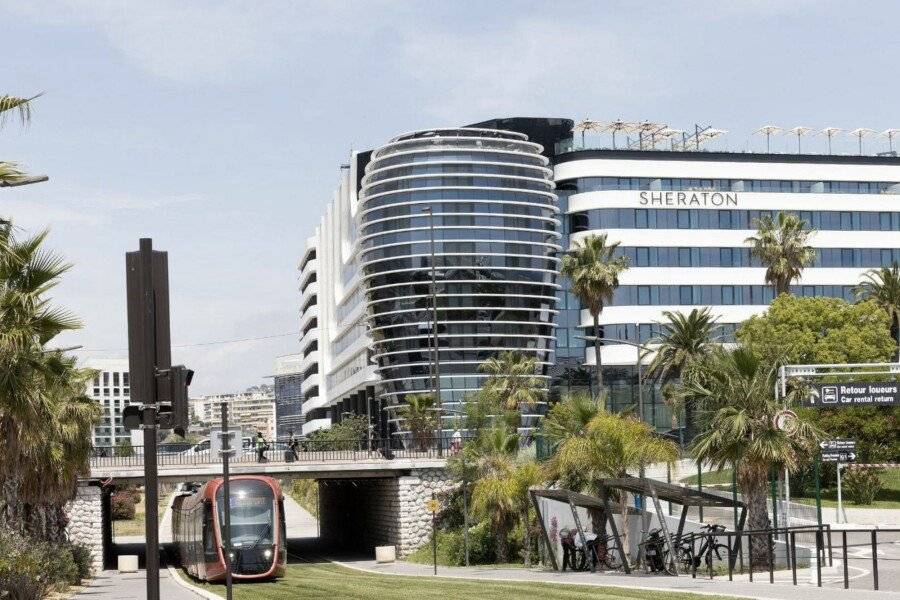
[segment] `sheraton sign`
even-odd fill
[[[738,194],[734,192],[683,191],[642,191],[639,196],[640,205],[645,206],[722,207],[738,205]]]

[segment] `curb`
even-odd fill
[[[480,577],[476,575],[448,574],[439,575],[436,578],[459,579],[482,581],[489,581],[523,583],[541,583],[553,585],[565,585],[589,587],[601,587],[619,589],[639,589],[643,590],[679,594],[738,598],[742,600],[782,600],[765,596],[749,596],[718,591],[686,590],[671,588],[637,585],[628,586],[608,583],[598,582],[544,581],[511,577],[492,578]],[[422,575],[410,573],[399,573],[379,571],[330,559],[331,563],[355,570],[371,574],[406,577],[435,577],[431,575]]]
[[[166,568],[173,580],[180,586],[191,591],[199,596],[208,600],[222,600],[222,597],[206,590],[197,587],[182,578],[178,570],[170,566]]]

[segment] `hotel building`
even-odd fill
[[[433,215],[442,401],[448,411],[459,410],[465,395],[481,386],[478,364],[504,348],[534,355],[552,394],[586,385],[596,359],[584,337],[591,334],[591,318],[558,275],[560,254],[586,235],[605,232],[631,261],[612,304],[601,313],[602,337],[644,343],[654,336],[665,311],[709,306],[726,340],[742,320],[764,310],[774,295],[764,281],[764,268],[751,255],[745,239],[755,233],[754,219],[784,210],[798,214],[817,231],[810,240],[818,256],[794,287],[795,294],[852,298],[851,290],[865,270],[900,259],[900,160],[895,156],[868,156],[620,149],[573,147],[572,120],[514,118],[399,135],[374,151],[353,153],[341,172],[340,186],[306,249],[300,264],[302,379],[304,433],[323,427],[349,413],[368,414],[382,436],[403,428],[393,413],[406,394],[432,392],[430,295],[432,236],[430,209]],[[601,359],[614,408],[636,405],[636,348],[604,341]],[[645,418],[666,430],[671,415],[646,385]],[[544,407],[526,407],[524,426],[534,425]]]

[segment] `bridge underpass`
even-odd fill
[[[285,482],[283,491],[286,498],[293,479],[313,479],[319,483],[319,538],[292,535],[291,511],[286,510],[290,554],[295,556],[313,553],[338,552],[371,555],[376,545],[394,545],[399,556],[407,555],[425,542],[430,534],[430,515],[425,504],[433,492],[441,492],[452,487],[445,469],[446,460],[438,457],[402,457],[386,459],[377,453],[364,451],[341,457],[307,456],[295,461],[267,462],[238,461],[230,469],[232,475],[267,475]],[[91,477],[79,487],[78,499],[69,506],[70,538],[91,548],[97,567],[114,568],[118,554],[144,555],[143,539],[128,539],[122,545],[115,542],[109,509],[109,495],[116,486],[143,485],[143,467],[141,457],[127,457],[100,457],[92,459]],[[173,489],[176,484],[205,481],[221,476],[221,463],[208,461],[189,464],[183,462],[159,464],[158,479],[162,489]],[[164,549],[171,538],[170,519],[160,510],[160,540]]]

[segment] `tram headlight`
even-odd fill
[[[272,555],[272,550],[268,549],[266,549],[263,554],[266,559],[271,559]]]

